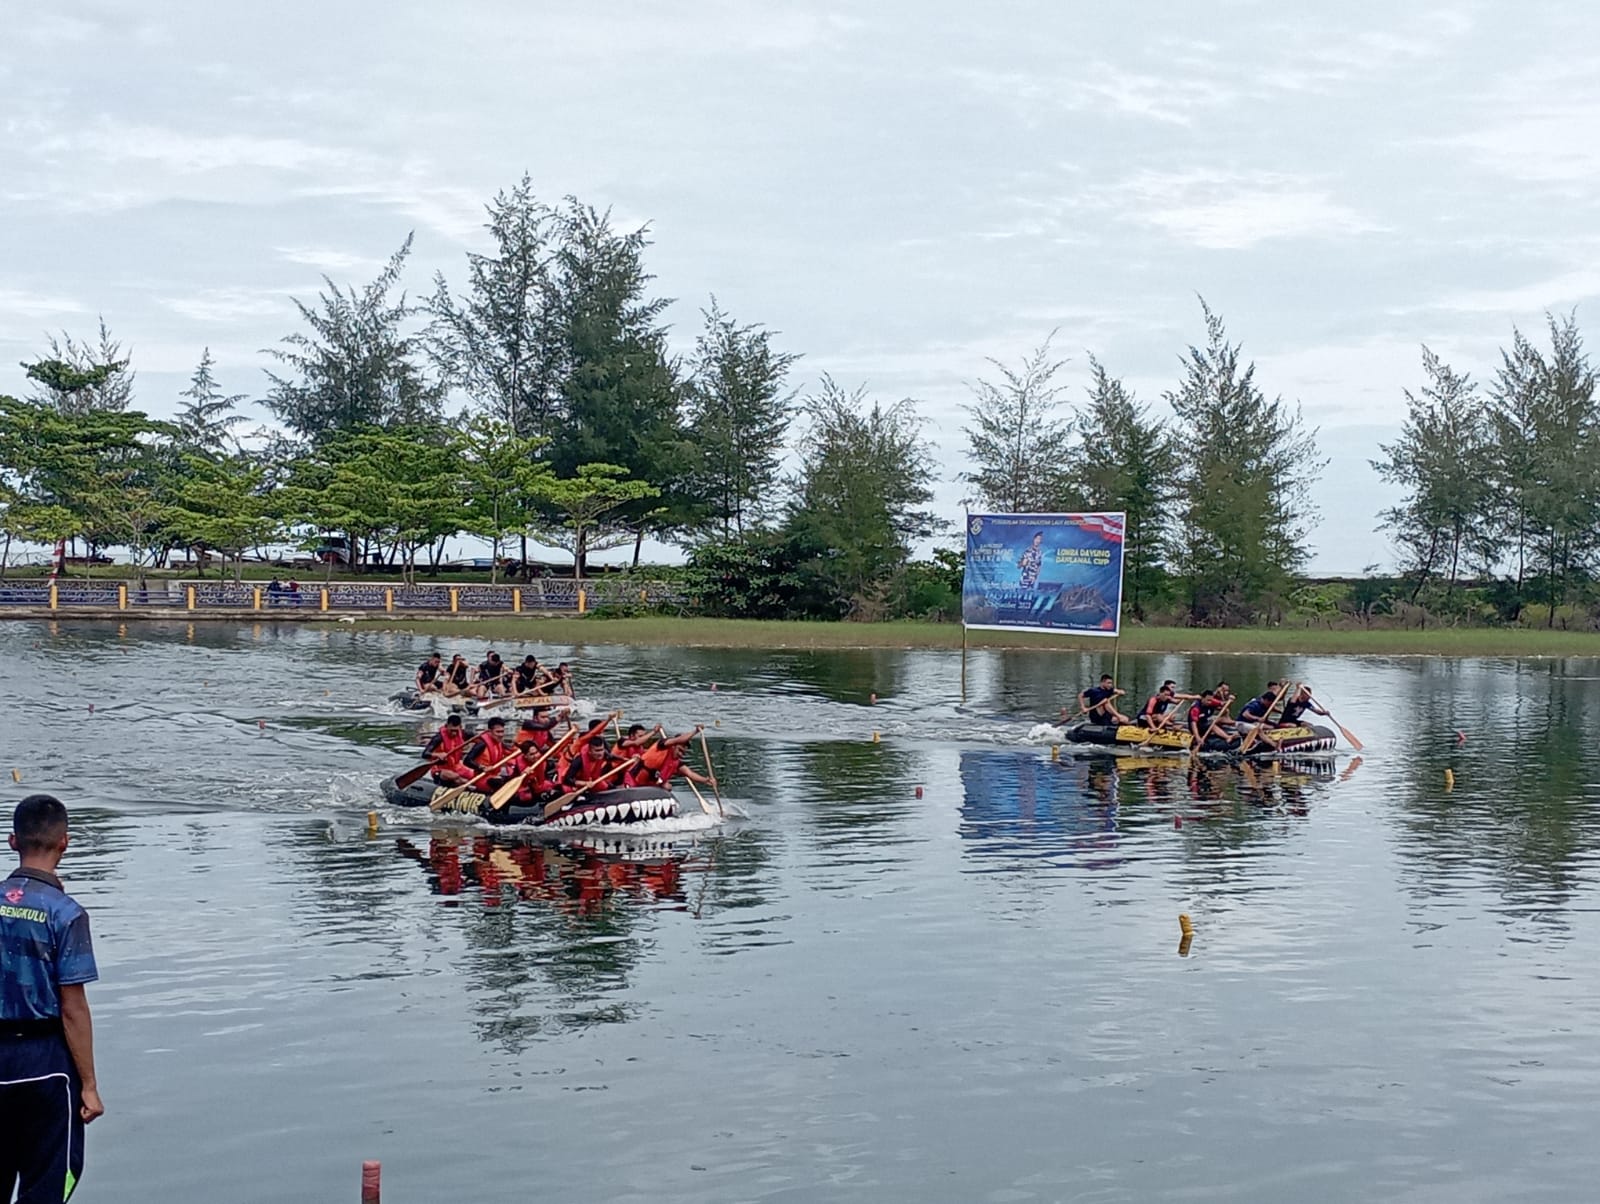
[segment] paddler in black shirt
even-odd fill
[[[1293,698],[1286,703],[1282,714],[1276,726],[1283,727],[1299,725],[1307,709],[1317,715],[1328,717],[1329,713],[1313,701],[1310,687],[1304,684]]]
[[[513,672],[515,688],[518,694],[527,694],[537,692],[539,678],[542,671],[535,657],[530,654],[525,657],[523,662]]]
[[[441,653],[433,652],[419,667],[416,674],[415,683],[417,691],[424,694],[441,691],[442,685]]]
[[[1237,719],[1241,722],[1254,724],[1264,721],[1277,702],[1280,691],[1286,687],[1286,683],[1270,681],[1263,693],[1247,701],[1241,709]]]
[[[1115,708],[1114,699],[1126,692],[1114,686],[1114,680],[1110,674],[1105,674],[1100,677],[1099,685],[1087,688],[1078,695],[1081,710],[1087,713],[1089,722],[1103,724],[1127,724],[1131,721]]]
[[[1169,679],[1163,683],[1156,693],[1149,697],[1140,712],[1138,719],[1139,725],[1151,730],[1166,726],[1163,716],[1181,700],[1195,700],[1199,695],[1181,694],[1176,691],[1176,683]]]
[[[502,695],[507,691],[510,674],[496,651],[490,650],[483,661],[477,667],[477,684],[492,695]]]

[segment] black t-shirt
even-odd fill
[[[469,668],[465,662],[460,662],[451,667],[447,672],[449,677],[458,688],[465,688],[469,681]]]
[[[479,681],[490,682],[499,679],[505,671],[503,663],[498,660],[486,660],[478,666]]]
[[[419,668],[418,678],[424,685],[433,683],[438,678],[442,671],[441,667],[429,661],[425,661]]]
[[[1309,701],[1290,701],[1285,706],[1279,722],[1279,726],[1289,726],[1298,724],[1302,721],[1302,717],[1310,706]]]
[[[518,691],[525,693],[535,689],[537,682],[538,670],[537,666],[521,665],[515,671],[515,680]]]
[[[1094,686],[1084,690],[1084,697],[1091,713],[1100,709],[1102,704],[1115,697],[1116,692],[1114,688]]]

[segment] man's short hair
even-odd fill
[[[1111,674],[1107,673],[1101,675],[1100,680],[1101,682],[1105,682],[1114,680]]]
[[[64,805],[54,796],[40,793],[28,796],[18,803],[13,815],[13,832],[19,852],[47,852],[58,846],[68,829],[68,814]]]
[[[1162,689],[1175,689],[1176,683],[1173,679],[1168,679],[1162,683]]]
[[[434,651],[429,653],[428,659],[432,660],[437,659],[442,659],[442,654],[438,651]]]

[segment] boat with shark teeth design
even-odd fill
[[[489,807],[487,794],[476,790],[463,791],[442,808],[440,813],[477,816],[495,824],[534,826],[554,829],[637,823],[655,819],[673,818],[679,814],[677,798],[671,791],[657,787],[632,787],[600,790],[581,797],[547,820],[544,816],[544,804],[524,805],[513,802],[497,810]],[[437,796],[453,789],[425,779],[401,788],[392,777],[380,786],[386,801],[391,806],[413,808],[429,806]]]

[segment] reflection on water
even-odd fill
[[[544,647],[530,622],[527,650],[580,665],[580,694],[645,722],[706,723],[722,786],[744,818],[713,831],[621,840],[491,830],[383,808],[377,834],[365,827],[380,779],[413,764],[425,723],[384,706],[432,641],[403,635],[256,626],[0,625],[0,666],[21,720],[0,728],[0,767],[67,796],[76,818],[68,881],[92,909],[104,981],[93,987],[110,1115],[95,1127],[83,1202],[337,1199],[361,1157],[381,1157],[396,1199],[447,1199],[537,1177],[540,1198],[640,1201],[981,1200],[1588,1199],[1600,1167],[1587,1122],[1600,1098],[1600,848],[1600,666],[1593,662],[1124,655],[1120,675],[1134,696],[1161,681],[1308,679],[1368,746],[1364,755],[1228,767],[1169,756],[1078,756],[1024,743],[1025,733],[1107,665],[1095,651],[974,653],[962,705],[956,654]],[[1177,957],[1180,913],[1193,918],[1194,938]]]

